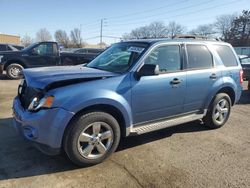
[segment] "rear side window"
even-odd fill
[[[223,63],[226,67],[237,66],[238,64],[237,65],[237,60],[233,52],[230,47],[223,45],[214,45],[216,51],[220,57]]]
[[[188,69],[202,69],[211,68],[213,65],[213,60],[212,55],[209,51],[206,46],[202,45],[187,45],[188,62]]]

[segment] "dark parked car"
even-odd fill
[[[60,53],[57,42],[38,42],[40,43],[35,43],[19,51],[12,51],[0,52],[0,74],[5,70],[8,77],[12,79],[18,79],[22,77],[21,73],[23,69],[27,68],[44,67],[50,66],[73,65],[88,63],[95,58],[99,54],[93,53],[84,54],[78,53]]]
[[[72,65],[88,63],[96,57],[101,53],[105,50],[104,49],[86,48],[79,48],[75,49],[72,49],[68,51],[63,51],[60,53],[61,57],[61,65]]]
[[[5,44],[0,43],[0,52],[7,51],[16,51],[21,50],[25,47],[19,45]]]
[[[249,80],[250,78],[250,57],[249,57],[245,55],[239,55],[239,57],[243,71],[243,75],[244,79]]]

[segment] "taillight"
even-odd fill
[[[240,84],[243,84],[243,70],[240,70]]]

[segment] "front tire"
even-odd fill
[[[64,141],[64,149],[67,155],[71,161],[77,165],[82,166],[88,166],[97,164],[102,162],[114,152],[118,146],[120,139],[120,129],[119,125],[117,121],[114,117],[107,113],[103,112],[93,112],[85,114],[78,117],[70,123],[70,128],[66,131]]]
[[[22,77],[22,73],[21,75],[23,68],[20,64],[13,63],[13,64],[8,65],[6,69],[6,74],[8,78],[13,79],[21,79]]]
[[[203,121],[205,125],[206,126],[213,129],[222,127],[227,121],[230,115],[231,109],[231,100],[229,96],[225,93],[218,93],[215,98],[211,104],[206,115],[203,119]]]

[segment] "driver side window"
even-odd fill
[[[53,46],[51,42],[51,44],[47,44],[43,43],[39,45],[33,49],[33,52],[38,55],[53,55]]]
[[[171,72],[181,70],[181,64],[180,51],[180,47],[177,45],[168,45],[164,46],[158,47],[151,52],[145,60],[144,64],[152,64],[159,65],[160,72],[164,73],[165,72]]]

